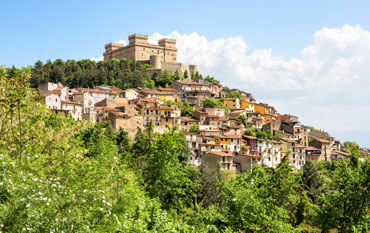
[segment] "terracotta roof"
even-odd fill
[[[56,88],[52,91],[59,91],[67,87],[59,87],[57,88]]]
[[[219,118],[219,116],[215,115],[208,115],[209,118]]]
[[[240,136],[235,135],[225,134],[224,136],[228,138],[235,138],[233,139],[237,138],[235,139],[240,139]]]
[[[146,68],[146,71],[161,71],[161,68]]]
[[[130,108],[138,108],[140,107],[135,104],[131,104],[127,106]]]
[[[137,101],[139,102],[149,102],[156,103],[157,101],[153,99],[143,98],[142,98]]]
[[[310,151],[320,151],[320,149],[310,146],[309,146],[305,148],[307,149],[305,150]]]
[[[257,140],[259,139],[253,136],[243,135],[243,137],[249,139],[253,139]]]
[[[222,121],[229,121],[229,119],[225,117],[219,117],[219,120]]]
[[[68,104],[81,105],[82,107],[82,104],[80,103],[73,102],[68,100],[64,100],[60,102]]]
[[[148,89],[141,89],[140,92],[150,94],[159,94],[160,92],[156,90]]]
[[[177,90],[172,88],[157,88],[158,91],[163,92],[177,92]]]
[[[173,108],[168,106],[160,106],[160,109],[165,110],[173,110]]]
[[[213,154],[223,157],[232,156],[234,155],[223,152],[211,152],[208,154]]]
[[[242,154],[240,155],[254,158],[260,158],[262,157],[258,155],[248,154]]]
[[[200,110],[196,110],[193,112],[197,112],[201,114],[208,114],[205,112]]]
[[[328,144],[331,142],[329,141],[324,139],[318,138],[313,138],[316,140],[322,143],[326,143]]]
[[[332,155],[338,155],[338,153],[332,151],[331,154]]]
[[[115,108],[108,107],[102,106],[104,107],[96,107],[94,108],[98,110],[113,111],[121,111],[119,109]]]
[[[181,120],[185,122],[195,122],[200,121],[191,117],[181,117]]]

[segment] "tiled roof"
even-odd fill
[[[191,117],[182,117],[181,120],[185,122],[195,122],[200,121]]]
[[[80,103],[78,103],[67,100],[62,100],[64,101],[60,101],[63,103],[70,104],[79,105],[83,105]]]
[[[320,151],[320,149],[310,146],[309,146],[305,148],[307,149],[305,150],[310,151]]]
[[[260,158],[262,157],[258,155],[248,154],[242,154],[240,155],[254,158]]]
[[[243,135],[244,138],[257,140],[259,139],[253,136]]]
[[[214,154],[222,157],[232,156],[234,155],[223,152],[210,152],[210,154]]]
[[[143,98],[142,98],[137,101],[139,102],[149,102],[156,103],[157,101],[153,99]]]

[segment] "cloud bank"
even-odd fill
[[[177,40],[178,56],[178,61],[187,64],[196,64],[201,74],[213,76],[224,84],[252,93],[258,101],[266,102],[273,105],[282,113],[290,113],[299,116],[302,123],[314,126],[334,133],[359,130],[367,132],[370,138],[370,125],[369,121],[370,111],[370,77],[370,32],[363,29],[359,26],[344,25],[340,28],[324,28],[314,33],[312,45],[302,49],[299,57],[289,59],[279,56],[274,56],[271,49],[251,50],[243,37],[239,36],[209,40],[204,36],[197,33],[183,34],[175,31],[166,36],[156,32],[149,37],[149,43],[157,43],[158,38],[169,37]]]
[[[310,124],[331,131],[370,130],[369,118],[370,114],[370,96],[369,92],[370,86],[370,32],[363,29],[359,26],[344,25],[340,28],[324,28],[316,32],[313,36],[313,44],[301,50],[300,57],[288,59],[278,56],[274,56],[271,49],[255,50],[250,50],[244,38],[240,37],[219,38],[211,41],[198,33],[182,34],[175,31],[164,36],[156,32],[148,38],[154,44],[159,38],[168,37],[177,39],[178,55],[178,60],[186,64],[197,64],[199,71],[203,74],[210,74],[223,83],[232,87],[236,87],[254,94],[257,100],[264,101],[272,104],[283,113],[290,113],[298,115],[303,123]]]

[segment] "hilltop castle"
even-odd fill
[[[182,63],[177,63],[177,55],[176,40],[174,39],[165,38],[158,40],[158,45],[148,43],[148,35],[137,34],[133,34],[128,36],[129,44],[125,46],[124,44],[111,42],[105,45],[104,60],[109,60],[115,58],[121,59],[123,58],[132,59],[143,63],[152,65],[153,67],[146,70],[151,73],[155,72],[159,72],[166,69],[172,72],[178,71],[182,78],[186,69],[190,77],[190,75],[197,72],[197,65],[191,65],[187,66]]]

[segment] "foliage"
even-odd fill
[[[207,75],[205,79],[207,81],[214,84],[216,82],[215,78],[208,75]]]
[[[73,60],[68,60],[65,62],[60,59],[58,59],[53,62],[49,60],[44,64],[38,60],[32,68],[32,77],[30,81],[33,87],[37,87],[38,84],[48,82],[60,82],[63,84],[72,88],[77,87],[92,88],[99,85],[109,85],[116,86],[122,89],[141,87],[154,88],[154,81],[146,74],[145,66],[140,63],[133,60],[125,59],[120,60],[118,59],[114,59],[107,61],[101,61],[97,62],[86,59],[77,61]]]
[[[363,155],[358,148],[349,146],[346,148],[350,155],[350,161],[342,160],[337,163],[337,168],[334,173],[330,184],[331,190],[319,200],[323,203],[320,207],[315,208],[316,215],[315,218],[315,224],[325,232],[327,232],[332,229],[336,229],[340,232],[366,232],[370,231],[370,177],[370,162],[368,158],[363,162],[359,161],[359,157]]]
[[[271,140],[280,140],[280,138],[272,135],[270,130],[264,129],[263,130],[256,128],[248,128],[244,133],[244,135],[252,136],[256,137],[260,139]]]
[[[189,153],[183,131],[179,132],[176,127],[161,134],[155,132],[151,122],[137,132],[135,139],[131,140],[123,129],[115,130],[108,124],[94,124],[84,121],[74,121],[69,118],[63,118],[46,109],[35,90],[30,87],[31,69],[0,69],[0,232],[216,232],[370,232],[370,160],[363,155],[358,145],[354,143],[344,143],[351,159],[335,162],[323,161],[315,164],[307,161],[302,170],[293,172],[285,156],[277,168],[254,166],[246,173],[220,172],[220,166],[210,167],[205,163],[198,169],[188,165]],[[61,60],[44,66],[56,66],[51,69],[53,78],[71,77],[69,81],[77,80],[72,76],[67,76]],[[267,139],[275,139],[268,130],[248,129],[245,134]],[[170,104],[177,104],[187,114],[193,114],[193,107],[189,104],[166,102]],[[220,105],[218,100],[207,100],[205,104]],[[33,70],[41,76],[43,65],[38,64],[39,68]],[[115,65],[121,64],[121,60],[113,59]],[[89,66],[89,61],[79,65]],[[192,127],[193,132],[199,129]]]
[[[183,133],[175,133],[176,127],[162,134],[155,134],[153,144],[152,142],[150,157],[148,161],[148,165],[144,171],[144,176],[148,193],[153,197],[158,197],[160,201],[165,209],[169,209],[171,208],[180,211],[182,208],[191,206],[194,201],[199,185],[198,183],[194,181],[198,175],[198,171],[195,169],[181,162],[184,160],[184,156],[188,156],[185,146],[185,139]]]
[[[193,125],[191,126],[189,131],[192,133],[199,134],[200,133],[199,129],[199,125]]]
[[[241,96],[240,92],[236,90],[234,90],[230,91],[228,94],[227,92],[226,98],[236,98],[241,99],[242,96]]]
[[[177,105],[177,106],[181,111],[181,116],[193,116],[194,110],[194,106],[193,106],[188,102],[187,101],[181,102],[176,102],[169,100],[165,102],[165,105]]]
[[[224,215],[227,216],[227,223],[223,223],[230,227],[233,231],[248,232],[254,231],[263,232],[293,232],[294,228],[289,222],[289,209],[298,202],[295,197],[294,189],[297,185],[297,181],[286,161],[282,161],[284,162],[274,170],[269,170],[262,167],[253,167],[251,171],[237,176],[237,178],[223,183],[221,187],[224,198]]]

